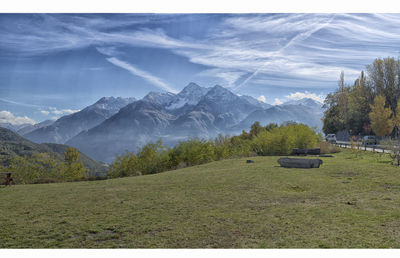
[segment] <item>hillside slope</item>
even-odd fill
[[[94,248],[114,247],[119,248],[318,248],[326,247],[339,248],[400,248],[400,225],[398,219],[400,215],[400,181],[398,169],[372,153],[361,154],[356,158],[349,152],[344,151],[333,158],[324,158],[324,163],[320,169],[287,169],[276,166],[278,157],[254,157],[255,163],[247,164],[244,159],[226,160],[154,175],[100,181],[39,185],[20,185],[0,189],[0,248],[47,248],[51,247]]]
[[[30,156],[36,153],[55,153],[59,155],[60,159],[63,157],[63,154],[69,146],[61,144],[47,143],[38,144],[34,143],[15,133],[8,129],[0,127],[0,164],[7,165],[9,161],[14,155],[21,156],[25,155]],[[104,174],[106,171],[106,167],[102,164],[94,160],[85,154],[80,152],[80,159],[88,169],[99,174]]]

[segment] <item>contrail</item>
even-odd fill
[[[119,67],[128,71],[133,74],[142,78],[146,80],[152,84],[166,91],[172,92],[173,93],[177,93],[178,91],[172,88],[166,83],[161,79],[145,71],[141,70],[134,66],[126,62],[120,60],[114,57],[110,57],[112,58],[106,58],[107,61]]]
[[[336,15],[335,13],[329,20],[329,21],[325,23],[320,25],[313,29],[306,32],[300,33],[291,39],[287,44],[277,51],[273,52],[272,56],[278,55],[281,52],[296,42],[305,40],[311,36],[313,34],[326,26],[330,24]],[[263,65],[262,65],[252,74],[244,81],[236,87],[232,89],[234,92],[243,86],[263,69],[268,62],[267,60]]]
[[[0,97],[0,101],[7,103],[21,106],[32,107],[39,108],[43,108],[44,106],[29,104],[22,103],[9,100],[1,98]]]

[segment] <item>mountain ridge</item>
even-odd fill
[[[119,111],[119,109],[136,100],[135,98],[107,97],[103,97],[93,104],[75,113],[61,117],[53,123],[51,125],[39,128],[24,135],[28,139],[34,142],[39,143],[49,142],[58,143],[64,143],[81,132],[81,131],[89,129],[99,124]]]
[[[313,119],[309,118],[322,114],[322,109],[315,110],[316,105],[306,106],[308,102],[295,104],[286,103],[286,105],[274,106],[266,106],[267,108],[257,104],[259,101],[251,97],[238,96],[222,86],[218,85],[208,88],[204,88],[194,83],[190,83],[177,94],[172,93],[150,92],[142,99],[129,104],[122,108],[115,114],[94,127],[82,131],[77,135],[68,140],[67,144],[75,147],[101,161],[111,162],[116,154],[121,154],[126,150],[135,152],[146,143],[160,139],[168,146],[174,146],[178,141],[194,137],[209,139],[221,134],[235,134],[248,129],[253,122],[258,121],[264,124],[272,122],[281,123],[288,121],[302,122],[314,126],[320,126],[319,117]]]

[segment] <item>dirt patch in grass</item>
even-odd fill
[[[332,177],[336,177],[341,178],[341,177],[350,178],[358,176],[360,174],[357,172],[348,171],[344,170],[340,170],[342,171],[336,171],[328,174]]]
[[[380,185],[386,189],[391,190],[400,190],[400,184],[390,183],[385,183]]]
[[[115,239],[119,239],[121,237],[121,233],[116,231],[113,229],[104,229],[106,230],[96,231],[89,231],[87,235],[88,238],[93,241],[98,242],[103,242]]]

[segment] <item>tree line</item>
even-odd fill
[[[247,133],[244,129],[241,134],[237,136],[226,136],[220,135],[212,140],[207,140],[195,138],[180,142],[172,148],[165,147],[160,140],[155,143],[149,143],[138,150],[136,154],[127,151],[125,154],[117,155],[108,172],[108,176],[112,178],[160,173],[164,171],[202,164],[223,159],[239,157],[277,155],[287,155],[291,153],[293,148],[313,148],[317,146],[321,138],[314,130],[306,125],[293,123],[289,122],[281,125],[273,124],[262,126],[259,122],[255,122]]]
[[[105,177],[95,179],[100,179],[142,175],[153,174],[175,169],[202,164],[223,159],[261,155],[287,155],[291,153],[293,148],[313,148],[317,146],[322,137],[313,129],[303,124],[288,122],[281,125],[273,124],[262,126],[259,122],[255,122],[247,133],[244,129],[241,134],[236,136],[227,136],[219,135],[215,139],[209,140],[194,138],[185,141],[181,141],[172,148],[164,146],[161,140],[144,145],[135,153],[126,151],[123,155],[117,155],[114,161],[110,166]],[[36,153],[30,156],[15,156],[10,159],[8,167],[4,167],[0,170],[13,172],[14,182],[18,184],[47,183],[94,179],[79,158],[79,150],[69,147],[61,158],[58,154],[42,153]]]
[[[385,136],[394,132],[397,134],[398,128],[400,128],[400,59],[391,57],[375,59],[372,64],[366,66],[366,73],[362,70],[360,75],[352,85],[346,85],[344,81],[344,74],[342,71],[338,82],[338,88],[332,93],[328,94],[324,102],[324,106],[325,110],[323,120],[323,132],[327,134],[345,130],[349,131],[353,135],[364,135],[375,134],[378,136]]]

